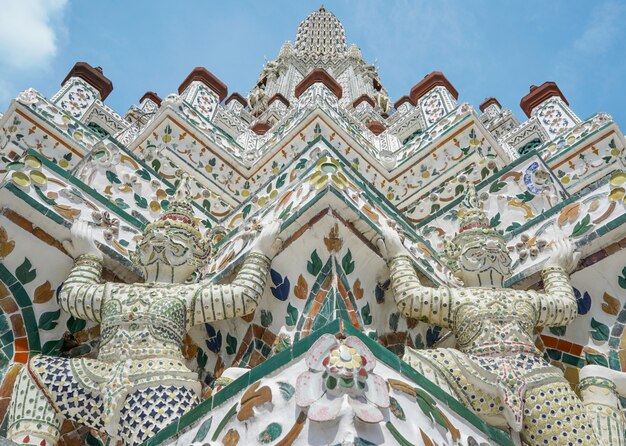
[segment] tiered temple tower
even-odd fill
[[[473,187],[490,227],[504,236],[512,262],[512,273],[504,286],[521,290],[542,289],[540,272],[559,238],[568,238],[583,256],[571,277],[579,315],[569,326],[537,327],[535,343],[549,363],[561,370],[573,389],[579,385],[581,368],[589,364],[626,372],[626,225],[625,137],[616,123],[605,113],[579,118],[555,81],[532,87],[519,104],[528,118],[523,123],[491,96],[475,109],[440,71],[431,71],[393,103],[374,66],[365,62],[357,45],[348,45],[343,24],[323,7],[307,16],[297,28],[295,43],[286,42],[267,64],[248,94],[228,93],[227,84],[202,67],[195,67],[174,93],[161,96],[149,91],[123,114],[113,110],[104,103],[113,86],[104,69],[78,61],[50,99],[31,88],[18,94],[0,119],[0,435],[5,436],[15,377],[33,355],[96,358],[101,334],[99,325],[62,313],[55,297],[74,263],[63,245],[75,220],[88,221],[104,259],[103,280],[133,284],[141,279],[129,259],[146,225],[167,210],[182,175],[189,174],[194,219],[213,248],[208,261],[190,280],[227,283],[234,277],[255,236],[255,225],[269,219],[281,221],[282,249],[272,262],[269,283],[253,314],[195,327],[186,335],[182,351],[187,365],[202,380],[202,404],[159,432],[147,444],[379,444],[516,444],[520,436],[514,429],[492,425],[401,360],[406,348],[454,347],[458,340],[446,328],[403,316],[395,303],[388,270],[378,243],[382,221],[394,221],[421,284],[461,287],[445,261],[443,240],[458,231],[468,189]],[[364,373],[381,380],[387,400],[377,400],[383,422],[367,411],[348,417],[343,411],[327,424],[314,418],[297,377],[322,370],[306,354],[317,339],[327,339],[313,351],[337,351],[345,368],[358,353],[376,366]],[[108,444],[106,434],[66,421],[59,445]]]

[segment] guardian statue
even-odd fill
[[[264,226],[234,280],[230,285],[214,285],[210,283],[185,283],[186,279],[205,262],[209,252],[208,243],[204,242],[195,222],[188,194],[187,179],[182,179],[176,197],[158,220],[148,224],[131,258],[144,275],[145,283],[101,283],[102,255],[94,243],[87,222],[77,222],[71,227],[72,241],[66,246],[75,258],[75,263],[58,296],[60,307],[74,317],[99,323],[102,330],[98,359],[53,357],[41,355],[31,358],[16,380],[10,411],[9,438],[18,443],[39,446],[56,445],[64,418],[106,433],[128,446],[139,445],[198,404],[201,387],[197,373],[187,368],[181,350],[186,331],[194,325],[246,315],[255,311],[264,289],[271,260],[277,249],[277,236],[280,226],[277,222]]]

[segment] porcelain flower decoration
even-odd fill
[[[351,410],[356,417],[365,422],[372,423],[383,421],[384,417],[380,409],[388,407],[390,403],[387,385],[384,379],[372,372],[376,363],[376,359],[363,342],[352,335],[341,342],[329,334],[325,334],[316,341],[306,355],[306,364],[310,368],[298,377],[296,384],[296,403],[303,408],[308,408],[308,419],[320,422],[334,420],[342,411]]]

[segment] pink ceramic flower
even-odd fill
[[[325,334],[316,341],[306,355],[306,363],[309,369],[298,377],[296,384],[296,402],[299,407],[308,408],[308,417],[315,421],[329,421],[335,419],[344,406],[350,408],[359,419],[365,422],[372,423],[382,422],[384,418],[380,408],[388,408],[390,403],[387,386],[385,380],[372,372],[376,362],[375,358],[364,343],[356,337],[351,336],[342,341],[329,334]]]

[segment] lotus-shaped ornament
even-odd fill
[[[361,420],[368,423],[377,423],[383,421],[384,417],[381,408],[389,407],[390,403],[387,384],[384,379],[372,372],[377,362],[375,357],[363,342],[353,335],[341,341],[329,334],[325,334],[316,341],[307,354],[305,360],[309,370],[299,375],[296,384],[296,402],[299,407],[308,408],[308,418],[314,421],[322,422],[336,419],[338,415],[348,410]]]

